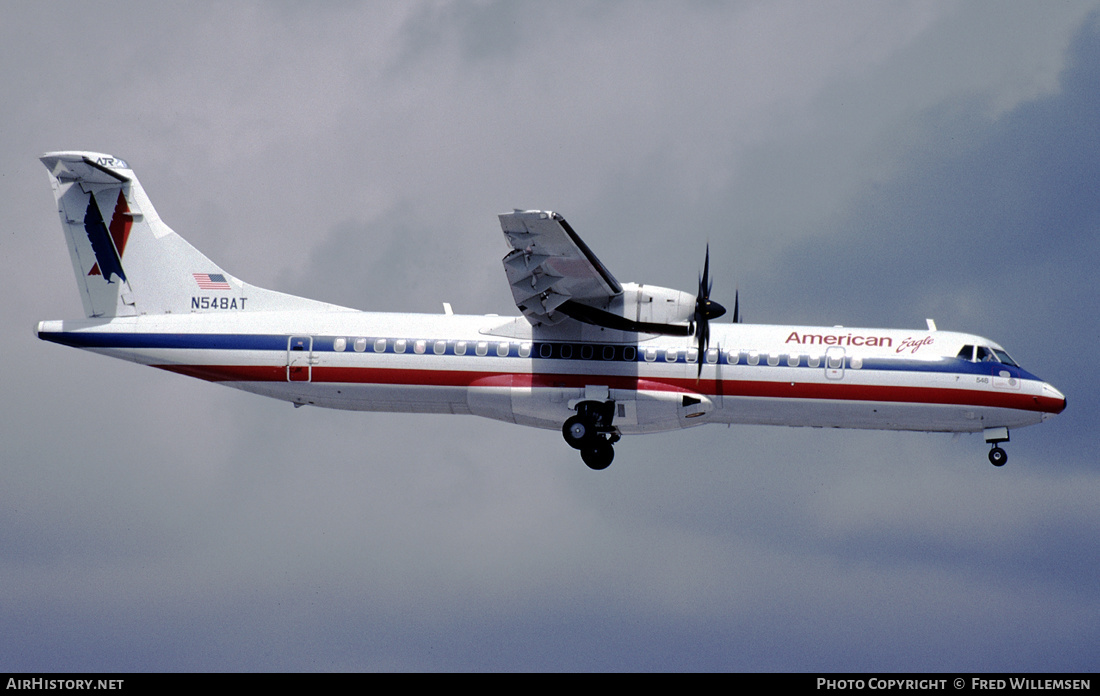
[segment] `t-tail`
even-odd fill
[[[70,151],[46,153],[39,158],[47,168],[87,318],[187,313],[220,309],[246,311],[313,309],[339,309],[335,306],[256,287],[233,277],[174,232],[160,218],[127,162],[116,157],[94,152]]]

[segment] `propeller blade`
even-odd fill
[[[705,319],[698,332],[698,345],[697,368],[697,379],[701,378],[701,372],[705,359],[705,355],[709,341],[709,326]]]
[[[697,378],[701,376],[702,367],[705,359],[705,354],[709,346],[709,320],[723,316],[727,310],[719,303],[709,300],[713,282],[709,275],[709,243],[708,243],[705,256],[704,268],[699,280],[699,288],[693,320],[693,329],[697,339],[698,362],[697,367]]]
[[[706,246],[705,257],[705,261],[703,273],[700,279],[700,295],[704,295],[704,287],[705,289],[705,296],[709,298],[711,287],[711,282],[709,279],[709,241]]]

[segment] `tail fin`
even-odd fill
[[[93,317],[129,316],[233,309],[247,311],[302,309],[329,310],[342,308],[251,286],[228,274],[163,223],[125,160],[98,153],[74,151],[47,153],[39,158],[49,171],[63,229],[65,233],[86,316]]]

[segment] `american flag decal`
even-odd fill
[[[223,274],[192,273],[194,278],[200,288],[206,290],[230,290],[231,287]]]

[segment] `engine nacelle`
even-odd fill
[[[624,283],[622,295],[614,299],[607,311],[631,321],[654,324],[689,324],[694,316],[696,299],[693,295],[677,290],[658,286]]]

